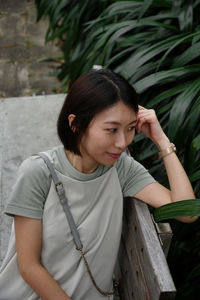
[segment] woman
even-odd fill
[[[65,101],[58,120],[58,132],[62,145],[46,152],[53,163],[59,178],[63,183],[68,200],[69,205],[83,244],[83,250],[94,278],[101,290],[106,291],[104,296],[94,286],[79,253],[75,248],[72,235],[66,217],[60,204],[46,164],[39,156],[34,156],[28,159],[21,165],[16,183],[6,209],[6,214],[14,216],[14,220],[18,269],[23,279],[20,286],[24,291],[24,300],[37,299],[49,300],[53,299],[66,300],[74,300],[114,299],[110,292],[112,288],[112,275],[117,255],[121,232],[123,197],[134,196],[152,206],[157,207],[171,202],[194,198],[194,194],[189,181],[175,153],[175,148],[163,131],[153,110],[148,110],[138,105],[136,92],[122,77],[109,70],[93,70],[81,76],[73,85]],[[133,139],[136,131],[142,132],[156,144],[164,161],[171,189],[167,189],[155,181],[145,168],[124,152]],[[196,218],[183,217],[178,219],[184,222],[194,222]]]

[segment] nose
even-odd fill
[[[115,143],[115,147],[119,149],[123,150],[127,147],[129,143],[128,144],[128,140],[125,134],[123,133],[119,134],[116,138]]]

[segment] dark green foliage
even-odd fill
[[[159,222],[170,218],[174,218],[184,216],[188,216],[188,215],[192,217],[196,216],[200,216],[200,199],[187,199],[189,200],[184,200],[167,204],[155,209],[154,210],[154,217],[156,222]]]
[[[96,63],[112,69],[120,73],[130,81],[140,95],[140,103],[148,108],[155,109],[162,126],[172,142],[176,144],[178,155],[191,180],[197,197],[200,198],[200,66],[200,0],[155,0],[133,1],[79,0],[75,1],[63,0],[35,0],[38,12],[38,20],[45,15],[49,17],[49,29],[46,36],[46,41],[59,39],[62,48],[64,61],[60,66],[58,76],[66,89],[79,75],[88,70]],[[182,224],[172,220],[172,225],[174,233],[174,239],[169,255],[169,262],[178,290],[177,299],[196,299],[200,288],[200,221],[190,224]],[[168,186],[167,178],[164,170],[162,161],[157,154],[158,150],[155,145],[141,134],[135,136],[132,152],[133,156],[145,165],[160,183]]]
[[[37,22],[44,16],[49,17],[49,28],[46,35],[46,42],[57,39],[59,40],[63,53],[64,63],[62,64],[58,73],[58,77],[62,82],[65,87],[76,79],[83,71],[91,68],[91,63],[86,61],[82,54],[82,50],[87,51],[87,34],[85,31],[85,24],[90,21],[98,17],[105,8],[107,6],[114,1],[104,0],[100,1],[96,0],[91,1],[87,0],[47,0],[35,0],[38,13]]]

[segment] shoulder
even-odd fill
[[[41,193],[45,196],[50,188],[51,180],[50,174],[48,169],[45,163],[42,158],[37,155],[35,155],[30,157],[23,161],[19,168],[15,185],[24,187],[22,188],[30,191],[32,190],[40,190]]]
[[[19,175],[23,175],[27,176],[31,178],[32,177],[45,176],[45,177],[49,175],[49,172],[47,167],[45,163],[42,158],[37,155],[33,156],[32,156],[24,160],[20,166],[18,171]]]
[[[119,179],[122,189],[124,195],[127,196],[132,196],[134,195],[145,186],[150,183],[155,182],[155,181],[146,168],[132,157],[128,155],[124,152],[119,159],[116,164],[116,167]]]
[[[19,168],[16,180],[11,192],[6,208],[5,213],[12,216],[14,215],[18,215],[32,218],[41,219],[42,217],[44,204],[51,184],[51,180],[49,172],[44,162],[40,157],[36,156],[32,156],[25,160],[23,162]]]
[[[124,151],[118,160],[116,164],[116,167],[118,174],[124,173],[128,173],[130,172],[133,173],[131,174],[136,173],[141,170],[146,171],[147,171],[143,165],[137,161],[131,156],[129,155],[125,152]]]

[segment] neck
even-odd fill
[[[85,157],[77,155],[70,151],[66,150],[65,149],[66,156],[67,154],[68,159],[73,167],[79,171],[83,173],[87,173],[88,174],[92,173],[97,169],[98,165],[99,164],[95,162],[95,163]]]

